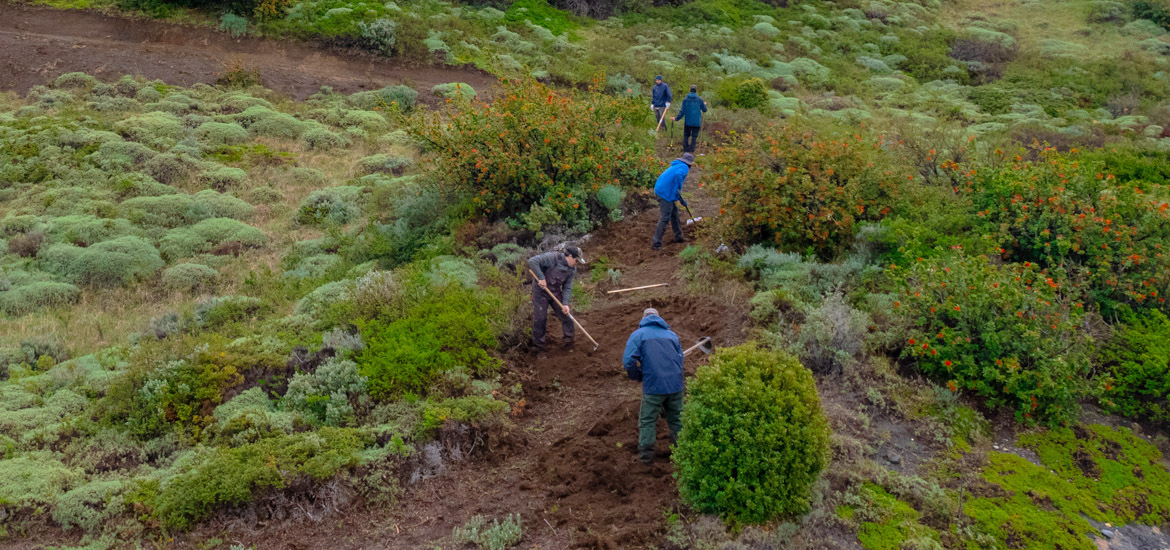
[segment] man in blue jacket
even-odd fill
[[[680,243],[684,241],[676,201],[686,206],[686,202],[681,195],[682,186],[694,161],[693,153],[683,153],[681,158],[674,160],[671,164],[658,178],[654,188],[660,209],[660,218],[653,236],[652,245],[652,250],[660,250],[662,243],[662,239],[667,223],[670,222],[674,235],[674,243]]]
[[[651,108],[655,116],[655,121],[656,128],[660,121],[664,119],[665,112],[668,110],[672,100],[672,95],[670,87],[665,82],[660,74],[655,77],[655,84],[652,89],[652,101]]]
[[[697,142],[697,138],[702,124],[702,113],[707,112],[707,105],[697,94],[697,85],[690,85],[690,91],[684,99],[680,111],[674,119],[676,121],[684,118],[683,151],[693,153]]]
[[[646,308],[638,329],[629,336],[623,357],[623,365],[631,379],[642,382],[643,394],[639,417],[639,437],[638,441],[640,460],[648,465],[654,458],[657,421],[660,415],[664,415],[670,430],[670,440],[672,445],[676,444],[681,427],[681,414],[684,398],[683,352],[678,338],[654,308]]]

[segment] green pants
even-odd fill
[[[664,414],[670,430],[671,442],[675,443],[681,428],[681,414],[685,393],[681,391],[676,393],[659,395],[643,394],[639,417],[639,451],[653,451],[656,437],[656,424],[660,414]]]

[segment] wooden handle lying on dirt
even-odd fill
[[[595,340],[592,337],[576,319],[570,312],[569,316],[578,329],[580,329],[585,336],[594,344],[594,351],[599,347],[599,343]],[[562,310],[565,309],[563,305],[555,295],[546,287],[543,289],[554,301]],[[540,279],[530,268],[529,271],[536,281],[535,284],[539,284]]]
[[[607,294],[612,294],[644,289],[668,286],[670,283],[659,283],[657,284],[647,285],[636,287],[607,291]]]

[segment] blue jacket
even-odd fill
[[[677,201],[681,199],[680,193],[684,181],[689,173],[690,166],[680,159],[676,159],[671,164],[659,177],[656,182],[654,189],[657,196],[666,201]]]
[[[639,328],[629,336],[623,358],[623,364],[631,379],[642,381],[644,394],[657,395],[671,394],[684,391],[682,350],[678,337],[661,317],[652,315],[642,319]]]
[[[690,92],[683,100],[681,109],[678,114],[674,119],[675,121],[685,118],[684,126],[688,127],[701,127],[702,113],[707,111],[707,105],[695,92]]]
[[[652,88],[652,106],[660,108],[665,107],[666,103],[672,102],[672,96],[670,87],[664,82],[656,85]]]

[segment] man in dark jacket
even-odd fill
[[[533,285],[532,300],[534,308],[533,321],[533,342],[535,351],[539,353],[546,350],[545,337],[548,311],[551,305],[554,314],[561,321],[563,333],[562,347],[566,350],[572,350],[575,332],[573,323],[569,316],[572,285],[576,272],[577,262],[585,263],[579,248],[570,246],[562,251],[552,251],[537,255],[529,259],[528,266],[537,278],[537,284]],[[552,301],[546,289],[559,297],[563,307],[559,308]]]
[[[683,352],[678,338],[654,308],[647,308],[644,312],[638,329],[629,336],[623,357],[623,365],[631,379],[643,382],[643,396],[639,417],[639,436],[638,443],[641,462],[649,464],[654,458],[657,419],[664,414],[670,430],[671,445],[676,444],[681,427],[681,414],[684,398]]]
[[[674,243],[680,243],[684,240],[679,219],[677,201],[686,206],[686,202],[681,195],[681,189],[694,160],[693,154],[688,152],[680,158],[673,161],[657,180],[654,188],[660,209],[660,219],[656,227],[652,242],[652,249],[657,250],[661,249],[662,239],[667,223],[670,222],[674,235]]]
[[[663,76],[659,75],[655,77],[655,84],[652,90],[652,101],[651,108],[655,115],[655,123],[656,127],[664,119],[665,113],[668,110],[672,100],[672,95],[670,87],[663,80]]]
[[[678,115],[673,119],[676,121],[684,118],[683,151],[693,153],[697,142],[697,138],[702,124],[702,113],[707,112],[707,105],[697,94],[697,85],[691,85],[689,94],[685,97]]]

